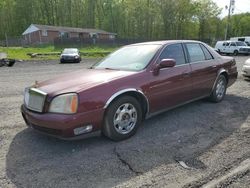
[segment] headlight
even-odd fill
[[[77,56],[76,54],[75,59],[79,58],[78,54]]]
[[[49,108],[49,112],[58,113],[68,114],[72,114],[77,112],[78,104],[78,97],[76,93],[68,93],[70,94],[66,94],[60,95],[54,98],[51,103]]]

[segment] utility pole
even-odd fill
[[[231,13],[233,13],[234,12],[235,0],[230,0],[230,3],[228,8],[227,6],[224,8],[228,9],[227,26],[226,24],[225,35],[225,40],[227,40],[229,30],[230,20]]]
[[[8,46],[8,38],[6,32],[5,34],[6,46],[7,48]]]

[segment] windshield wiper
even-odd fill
[[[121,70],[119,69],[118,69],[106,67],[106,68],[103,69],[107,70]]]

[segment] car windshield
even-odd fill
[[[73,54],[77,53],[77,49],[64,49],[63,52],[63,54]]]
[[[162,45],[154,45],[149,44],[145,45],[136,45],[126,46],[114,52],[98,63],[91,68],[100,69],[106,69],[125,70],[138,71],[142,70],[146,67],[157,51],[161,46]]]
[[[248,46],[243,42],[236,42],[236,45],[239,46]]]

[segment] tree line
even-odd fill
[[[117,33],[118,37],[123,38],[152,40],[167,39],[196,39],[204,41],[209,40],[211,41],[224,38],[225,29],[228,18],[218,18],[222,10],[211,0],[0,0],[0,39],[4,39],[6,35],[11,36],[21,36],[21,34],[31,23],[38,24],[87,28],[96,28],[105,30],[111,32]],[[250,12],[245,14],[233,15],[230,19],[229,36],[237,36],[250,35]]]

